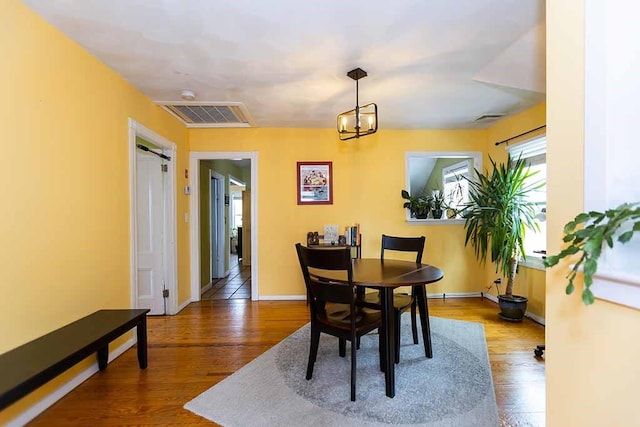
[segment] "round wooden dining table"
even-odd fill
[[[355,258],[353,262],[353,280],[357,286],[379,289],[381,297],[382,327],[384,364],[382,368],[385,374],[385,381],[386,395],[391,398],[395,396],[395,326],[393,297],[395,288],[405,286],[413,286],[420,317],[420,321],[423,334],[426,338],[424,344],[426,357],[432,358],[432,353],[427,301],[425,285],[439,281],[444,277],[443,271],[435,266],[408,261],[373,258]],[[324,270],[318,276],[332,280],[341,281],[345,278],[338,272]]]

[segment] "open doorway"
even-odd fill
[[[191,301],[197,301],[212,293],[213,289],[226,284],[239,286],[234,291],[236,297],[258,299],[256,235],[257,153],[253,152],[210,152],[195,152],[190,155],[191,212],[191,247],[192,251],[191,274]],[[224,204],[224,214],[213,222],[222,227],[219,235],[224,243],[224,277],[220,278],[213,277],[214,270],[210,264],[212,250],[211,245],[213,224],[210,219],[211,204],[210,177],[216,172],[226,184],[220,198]],[[242,214],[238,217],[234,211],[234,200],[239,190],[242,198]],[[229,298],[232,290],[228,287],[225,292]],[[242,254],[238,258],[238,250]]]
[[[230,266],[234,266],[243,261],[243,248],[242,241],[244,237],[243,230],[243,194],[246,189],[246,185],[244,181],[230,174],[229,177],[229,222],[231,239],[230,240]]]

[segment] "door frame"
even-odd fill
[[[177,288],[177,270],[176,266],[177,254],[176,238],[177,232],[177,226],[176,221],[177,213],[175,192],[177,179],[176,172],[176,144],[154,132],[130,117],[128,121],[129,153],[129,183],[130,223],[130,289],[131,307],[137,307],[137,269],[138,265],[137,252],[136,193],[136,137],[140,137],[153,144],[163,149],[164,154],[169,155],[172,160],[167,162],[167,179],[164,187],[165,205],[165,216],[163,245],[165,276],[165,287],[169,292],[166,306],[168,315],[178,313]]]
[[[216,225],[218,239],[217,240],[216,250],[218,253],[218,262],[216,268],[217,272],[221,275],[217,278],[225,277],[228,271],[225,267],[226,252],[225,249],[225,224],[224,205],[225,183],[225,177],[221,174],[210,169],[209,170],[209,197],[211,197],[212,181],[215,179],[217,183],[218,201],[215,207],[217,214],[218,221]],[[210,278],[208,279],[213,279],[214,263],[213,261],[211,248],[213,248],[213,243],[210,236]],[[209,219],[210,235],[214,225],[212,222],[212,213],[209,209]],[[209,206],[211,207],[212,203],[209,199]]]
[[[258,253],[258,202],[258,151],[250,152],[190,152],[190,185],[192,192],[190,199],[190,206],[191,218],[190,222],[191,260],[191,302],[200,301],[200,267],[201,263],[200,254],[200,220],[199,216],[200,208],[199,196],[200,192],[199,177],[201,160],[230,160],[242,158],[251,160],[251,226],[252,230],[251,237],[252,256],[251,271],[251,300],[259,300]]]

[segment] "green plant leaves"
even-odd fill
[[[631,230],[623,233],[618,237],[618,241],[622,243],[625,243],[629,241],[633,236],[634,231],[633,229]]]
[[[488,257],[496,266],[496,271],[509,278],[505,294],[512,295],[513,273],[513,259],[517,259],[517,255],[524,253],[524,237],[526,229],[537,230],[538,226],[535,218],[536,212],[534,204],[525,197],[531,192],[543,186],[544,182],[529,183],[529,178],[535,175],[529,168],[523,159],[514,160],[509,157],[506,163],[498,164],[490,156],[491,170],[483,173],[475,169],[475,180],[465,178],[469,186],[469,201],[463,208],[465,215],[465,245],[471,244],[478,259],[484,263]]]
[[[588,287],[583,290],[582,297],[583,303],[586,305],[590,305],[594,303],[595,299],[593,294]]]
[[[584,274],[582,300],[585,305],[591,305],[595,300],[594,296],[590,289],[598,267],[598,260],[602,252],[602,247],[606,243],[609,248],[613,248],[615,235],[620,243],[627,243],[632,239],[635,232],[640,231],[640,202],[625,203],[604,212],[591,211],[587,213],[581,213],[565,225],[563,241],[570,244],[558,254],[549,256],[543,261],[546,267],[556,266],[565,257],[580,254],[580,258],[572,268],[568,276],[569,281],[565,291],[570,295],[574,290],[573,280],[581,267]],[[582,224],[583,228],[576,230]],[[622,227],[624,231],[620,232]]]

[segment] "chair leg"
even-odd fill
[[[380,370],[381,372],[385,372],[386,360],[386,343],[384,338],[386,334],[384,327],[384,321],[381,325],[378,330],[379,336],[379,340],[380,362]]]
[[[351,343],[350,348],[351,346],[351,398],[350,396],[351,401],[356,401],[356,371],[357,373],[356,366],[356,346],[354,343],[356,340],[355,334],[353,334]]]
[[[339,340],[339,356],[341,357],[345,357],[346,353],[346,340],[341,338]]]
[[[400,323],[401,313],[397,311],[395,313],[396,317],[395,322],[395,332],[396,330],[395,339],[395,363],[399,365],[400,357],[400,335],[401,325]]]
[[[414,344],[418,344],[418,335],[417,326],[416,311],[417,305],[415,297],[411,305],[411,323],[413,340]]]
[[[312,326],[311,329],[311,339],[310,346],[309,357],[306,376],[306,380],[310,380],[312,377],[314,366],[315,360],[316,362],[317,353],[319,345],[320,333],[319,329]]]
[[[383,335],[379,333],[378,339],[379,337],[379,344],[378,346],[379,352],[380,370],[383,371],[385,370],[383,368],[385,364],[384,346],[384,342]]]

